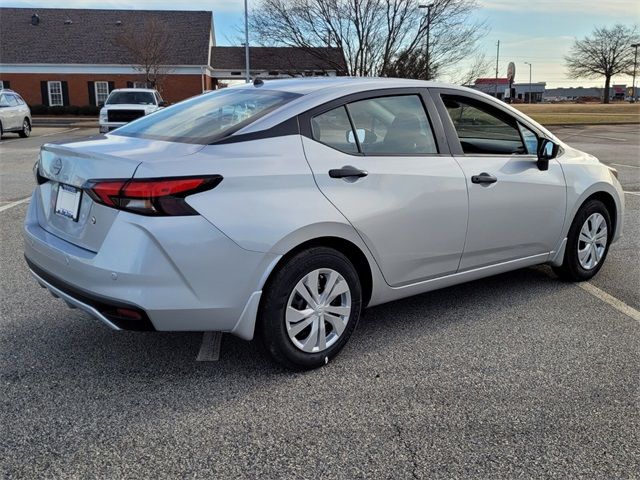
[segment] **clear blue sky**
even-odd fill
[[[563,66],[563,57],[568,51],[574,38],[588,35],[595,26],[609,26],[617,23],[640,24],[640,1],[636,0],[479,0],[480,7],[475,15],[486,22],[489,30],[480,47],[495,64],[496,51],[495,46],[498,39],[501,43],[499,72],[504,75],[509,61],[515,62],[517,69],[516,81],[528,82],[529,67],[523,63],[529,60],[533,65],[533,81],[546,81],[550,87],[559,86],[602,85],[603,80],[569,79]],[[182,3],[171,0],[146,0],[142,1],[108,0],[64,0],[65,8],[177,9],[213,10],[217,45],[236,44],[238,37],[237,29],[243,25],[243,0],[192,0]],[[60,7],[60,0],[2,0],[2,6],[36,7]],[[631,83],[630,78],[621,77],[614,79],[616,83]],[[250,6],[257,2],[250,0]]]

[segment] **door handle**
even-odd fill
[[[367,176],[369,172],[357,168],[352,166],[345,166],[339,169],[332,169],[328,172],[330,177],[333,178],[358,177],[358,178]]]
[[[485,172],[478,174],[471,177],[471,179],[472,183],[477,184],[491,184],[497,182],[497,178],[494,176]]]

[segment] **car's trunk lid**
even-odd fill
[[[98,251],[119,211],[96,203],[82,189],[89,180],[124,179],[132,178],[139,165],[146,161],[152,161],[161,151],[163,156],[168,155],[176,158],[194,153],[201,149],[202,145],[175,144],[121,136],[110,135],[82,141],[63,144],[47,144],[42,147],[38,167],[38,175],[47,180],[38,188],[39,196],[38,220],[42,228],[55,235],[78,246],[94,252]],[[74,219],[64,207],[61,197],[66,193],[67,209],[78,213]],[[77,209],[73,201],[79,194]]]

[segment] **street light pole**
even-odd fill
[[[497,44],[497,55],[496,60],[495,81],[495,97],[497,100],[498,96],[498,84],[499,64],[499,56],[500,46],[500,42],[498,39]]]
[[[530,75],[529,76],[529,104],[533,103],[532,102],[532,64],[529,62],[523,62],[529,66]]]
[[[244,0],[244,9],[245,31],[245,70],[246,68],[245,79],[246,83],[250,83],[251,78],[250,75],[250,71],[249,48],[249,39],[248,16],[248,0]]]
[[[631,47],[635,48],[634,64],[633,71],[632,90],[631,103],[635,103],[637,100],[636,89],[635,85],[636,75],[637,64],[638,48],[640,44],[636,43],[637,44],[632,44]]]
[[[433,3],[429,4],[420,4],[417,6],[421,9],[426,8],[427,10],[427,21],[426,44],[426,55],[425,53],[426,61],[426,80],[430,80],[430,51],[429,53],[430,45],[430,34],[431,12],[431,8],[433,7]]]

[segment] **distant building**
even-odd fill
[[[40,104],[50,107],[101,105],[114,88],[147,87],[144,76],[130,52],[115,40],[131,29],[144,28],[151,19],[158,20],[161,25],[165,25],[170,48],[162,63],[163,77],[160,87],[163,98],[171,103],[217,88],[220,80],[245,80],[245,58],[244,47],[216,47],[211,11],[172,11],[86,9],[0,8],[0,87],[15,89],[31,106]],[[283,78],[295,76],[327,76],[342,75],[347,71],[341,49],[333,48],[304,49],[285,47],[278,48],[250,47],[250,73],[252,78]]]
[[[603,95],[603,89],[595,87],[574,87],[564,88],[552,88],[546,90],[543,98],[547,101],[572,101],[592,99],[601,99]]]
[[[546,87],[546,82],[522,83],[513,83],[509,91],[509,80],[506,78],[478,78],[471,87],[502,100],[510,99],[511,101],[529,103],[542,102]]]
[[[317,76],[333,76],[344,75],[347,69],[341,48],[320,48],[306,49],[291,47],[250,47],[250,77],[266,79]],[[216,46],[211,48],[210,62],[211,68],[211,75],[214,80],[214,84],[226,80],[243,80],[245,76],[245,47]]]
[[[51,106],[86,105],[97,105],[104,102],[112,89],[145,85],[143,75],[135,66],[135,60],[125,48],[116,44],[115,40],[126,28],[143,28],[149,19],[154,18],[167,25],[166,31],[171,48],[163,62],[167,73],[162,84],[162,94],[165,100],[174,102],[202,92],[203,88],[211,88],[211,79],[208,67],[210,49],[214,44],[212,11],[173,11],[19,8],[0,8],[2,23],[0,30],[0,81],[21,94],[27,103]]]
[[[477,78],[472,86],[470,87],[495,97],[499,99],[504,99],[505,93],[509,86],[509,82],[508,78]]]

